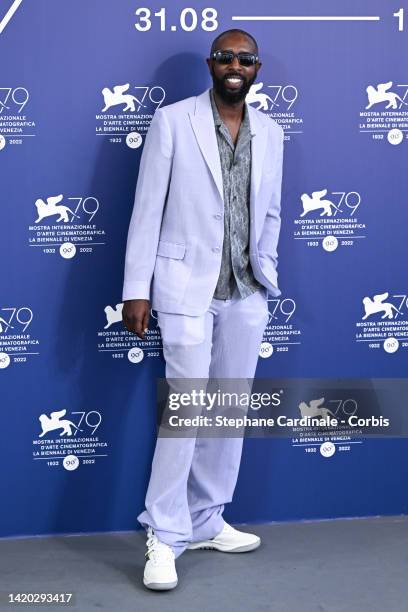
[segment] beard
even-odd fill
[[[226,76],[234,76],[233,71],[227,75],[224,75],[224,77],[218,78],[212,69],[211,73],[213,81],[213,88],[214,90],[226,104],[234,104],[242,102],[244,100],[256,78],[256,72],[252,79],[247,79],[242,75],[236,75],[243,79],[242,82],[241,87],[233,90],[227,89],[227,85],[225,80]]]

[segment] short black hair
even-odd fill
[[[223,32],[218,35],[214,40],[211,46],[210,54],[219,49],[218,48],[218,44],[221,38],[228,34],[240,34],[245,36],[251,40],[255,47],[256,53],[258,55],[258,46],[257,42],[253,36],[249,33],[241,29],[235,28],[234,29],[230,29]]]

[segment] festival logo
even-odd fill
[[[355,338],[357,343],[364,343],[371,349],[383,349],[386,353],[391,354],[397,352],[399,349],[408,347],[408,295],[404,294],[396,294],[390,295],[389,291],[371,296],[365,296],[362,300],[362,313],[361,320],[356,322],[356,331]]]
[[[9,87],[5,86],[0,88],[0,151],[4,149],[6,146],[21,145],[28,142],[29,138],[37,135],[36,130],[36,122],[33,116],[31,116],[28,103],[30,98],[29,92],[25,87],[19,86]]]
[[[293,350],[296,346],[301,344],[301,331],[296,322],[296,303],[294,299],[288,297],[268,298],[269,318],[264,334],[259,353],[259,357],[267,358],[280,353],[286,353]]]
[[[104,309],[103,324],[97,333],[97,347],[99,352],[104,352],[113,359],[119,360],[127,357],[130,362],[135,364],[143,362],[145,358],[158,358],[162,356],[162,344],[160,330],[157,323],[157,316],[155,311],[151,310],[150,324],[143,340],[133,333],[127,330],[124,326],[122,318],[123,303],[119,303],[114,306],[108,305]]]
[[[50,468],[63,468],[68,471],[73,471],[84,466],[94,465],[99,461],[108,456],[108,443],[99,430],[102,423],[102,415],[99,410],[81,411],[71,411],[68,415],[66,408],[59,410],[40,414],[38,418],[37,436],[33,440],[33,460],[42,461]]]
[[[299,416],[306,424],[292,427],[293,437],[290,444],[309,454],[319,454],[325,458],[331,457],[337,452],[350,452],[353,444],[362,444],[361,439],[355,439],[363,432],[359,427],[351,426],[348,419],[355,416],[358,410],[358,399],[350,397],[350,393],[342,393],[341,390],[336,390],[336,397],[325,397],[313,398],[308,401],[301,401],[298,406]]]
[[[26,306],[0,306],[0,369],[4,369],[13,364],[19,364],[28,363],[30,359],[34,358],[40,354],[39,350],[40,342],[38,337],[32,333],[31,329],[34,316],[32,309]]]
[[[147,132],[155,111],[162,105],[166,96],[165,90],[160,86],[131,86],[129,82],[101,88],[102,100],[101,110],[96,116],[96,135],[107,137],[110,142],[115,144],[125,142],[129,148],[137,149],[143,144],[143,138]]]
[[[366,96],[366,105],[364,110],[359,113],[360,118],[359,127],[359,132],[370,134],[373,140],[380,141],[386,141],[393,145],[398,145],[408,138],[407,124],[408,114],[408,84],[395,84],[392,80],[384,83],[370,84],[365,88]]]
[[[348,247],[356,245],[358,241],[366,237],[366,224],[360,220],[362,199],[361,195],[355,191],[332,191],[328,196],[328,188],[313,192],[301,194],[297,206],[298,215],[294,220],[293,238],[306,246],[322,248],[326,252],[334,252],[339,246]]]
[[[298,110],[298,90],[296,86],[290,84],[282,85],[266,85],[262,82],[258,82],[252,85],[246,97],[246,102],[252,105],[255,109],[263,112],[268,116],[276,120],[285,131],[285,140],[290,141],[295,135],[299,135],[303,133],[303,117]]]
[[[97,197],[92,196],[66,197],[62,194],[37,198],[34,203],[34,224],[28,226],[29,236],[28,243],[30,247],[38,248],[45,254],[56,254],[65,259],[70,259],[80,254],[88,255],[94,252],[94,248],[105,244],[105,229],[99,224],[100,212],[100,203]]]

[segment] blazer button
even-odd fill
[[[213,247],[212,250],[214,252],[218,252],[220,251],[220,247]]]

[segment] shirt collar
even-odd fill
[[[214,118],[214,122],[217,127],[221,125],[225,125],[221,118],[215,101],[213,91],[213,87],[210,90],[210,99]],[[244,115],[241,126],[243,129],[247,129],[250,131],[250,135],[253,136],[249,120],[248,104],[244,101]]]

